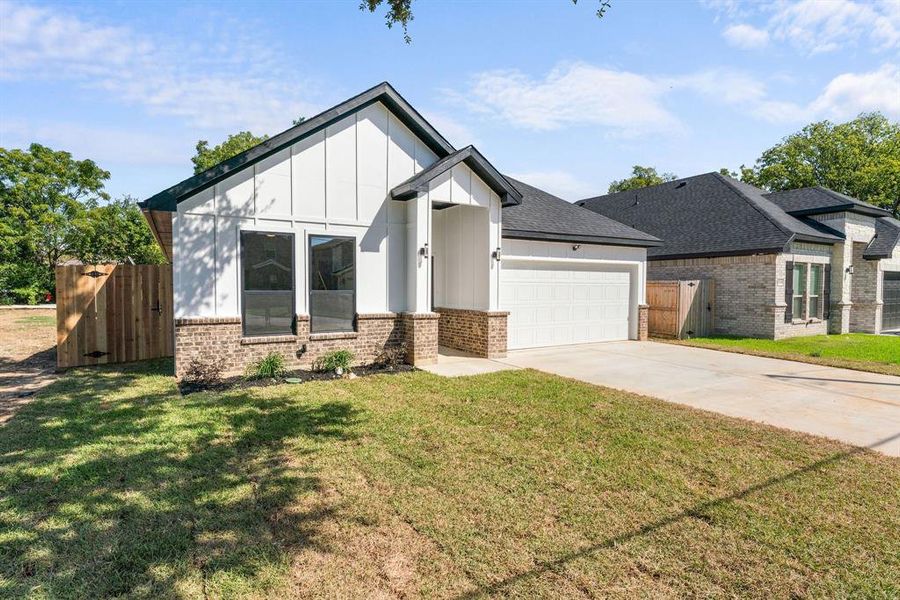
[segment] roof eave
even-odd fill
[[[825,214],[830,214],[844,212],[850,212],[875,217],[891,216],[891,213],[877,208],[871,208],[849,203],[840,205],[833,205],[825,207],[801,209],[799,210],[785,210],[790,216],[807,216]]]
[[[659,240],[651,240],[636,238],[624,238],[608,236],[590,236],[579,234],[571,234],[508,229],[504,228],[501,237],[513,239],[521,239],[537,241],[551,241],[605,245],[640,247],[655,247],[660,246],[664,243]]]
[[[785,247],[781,246],[773,247],[727,251],[689,252],[648,256],[648,261],[663,260],[689,259],[696,258],[708,258],[758,255],[777,254],[785,252]]]

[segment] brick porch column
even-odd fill
[[[432,364],[437,361],[438,351],[438,322],[440,317],[439,313],[402,313],[401,317],[404,330],[403,335],[407,350],[407,362],[414,366]]]

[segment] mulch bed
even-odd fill
[[[305,370],[287,371],[283,376],[276,378],[249,379],[242,376],[234,376],[221,379],[213,383],[206,383],[183,381],[179,383],[179,391],[183,395],[204,391],[214,391],[218,392],[239,389],[248,389],[282,384],[286,383],[286,379],[300,379],[302,384],[311,381],[326,381],[352,377],[346,373],[341,377],[332,372]],[[380,374],[392,374],[410,372],[417,369],[413,366],[404,364],[392,366],[378,365],[373,364],[354,367],[350,370],[352,376],[363,377]]]

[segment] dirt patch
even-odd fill
[[[37,390],[53,380],[56,363],[56,312],[54,308],[46,309],[12,309],[0,307],[0,424],[8,420],[21,405],[28,401]]]

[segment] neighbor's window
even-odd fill
[[[324,236],[309,236],[310,273],[310,329],[311,333],[332,332],[354,332],[356,305],[355,238]]]
[[[804,314],[804,304],[806,293],[807,273],[805,264],[795,264],[793,268],[793,286],[792,309],[792,313],[795,319],[802,319]]]
[[[808,317],[820,319],[822,314],[820,301],[821,297],[823,284],[822,271],[823,267],[820,265],[810,265],[809,284],[809,291],[808,302],[809,312]]]
[[[241,232],[243,336],[288,335],[293,334],[294,312],[294,255],[292,234],[253,232]]]

